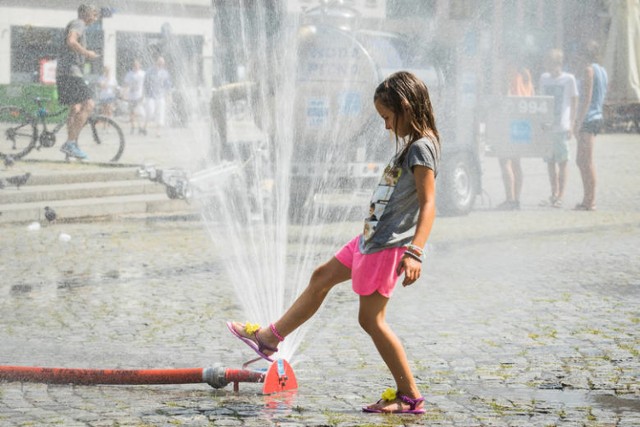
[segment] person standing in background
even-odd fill
[[[552,49],[547,56],[545,65],[547,70],[540,78],[539,87],[539,94],[554,97],[554,122],[552,131],[553,139],[553,145],[552,152],[544,159],[547,163],[549,179],[551,187],[551,195],[548,201],[541,201],[542,206],[562,207],[563,200],[567,179],[567,164],[569,156],[568,142],[571,138],[574,125],[578,99],[577,85],[574,75],[563,71],[564,54],[560,49]]]
[[[166,121],[166,100],[169,92],[172,86],[170,76],[165,66],[165,62],[164,57],[160,56],[156,59],[156,63],[146,72],[144,86],[144,91],[146,118],[142,131],[146,134],[149,121],[154,121],[156,126],[156,136],[160,137]]]
[[[99,88],[98,105],[99,103],[100,114],[110,118],[113,116],[113,111],[117,96],[118,85],[115,77],[111,75],[110,68],[107,66],[103,66],[103,73],[98,82]]]
[[[606,70],[598,64],[599,46],[595,41],[589,41],[583,48],[581,59],[586,65],[581,80],[580,102],[574,132],[578,140],[576,162],[579,169],[583,185],[583,200],[575,206],[575,210],[592,211],[596,209],[595,197],[596,185],[596,171],[593,156],[596,135],[600,134],[603,124],[603,107],[608,85],[608,76]]]
[[[506,198],[504,202],[497,206],[498,210],[520,210],[520,198],[523,182],[523,175],[520,158],[516,156],[505,158],[499,158],[499,163],[501,169]],[[508,91],[508,96],[520,96],[527,97],[534,96],[534,87],[530,71],[525,67],[514,64],[510,64],[508,71],[508,80],[509,84]]]
[[[80,159],[86,159],[87,155],[78,147],[77,140],[82,129],[94,108],[93,93],[86,83],[84,77],[84,65],[86,60],[93,60],[98,58],[98,54],[92,50],[88,50],[85,35],[87,27],[98,19],[98,11],[96,7],[88,4],[81,4],[78,8],[78,18],[71,21],[67,26],[65,30],[64,40],[60,55],[58,59],[56,73],[56,81],[60,104],[69,107],[67,122],[68,138],[59,150],[68,157],[74,157]]]
[[[131,134],[135,133],[136,124],[138,124],[140,134],[146,134],[146,131],[139,127],[144,120],[143,92],[145,76],[145,72],[142,68],[139,60],[135,59],[133,62],[132,69],[126,74],[124,84],[127,89],[126,99],[129,104],[129,110],[131,129]]]

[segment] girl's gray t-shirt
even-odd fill
[[[393,157],[384,171],[381,179],[371,198],[369,216],[365,219],[364,232],[360,238],[359,247],[361,253],[366,254],[374,253],[384,249],[403,246],[410,243],[414,235],[419,213],[419,207],[416,184],[413,172],[414,166],[423,166],[431,169],[437,177],[439,158],[439,149],[436,142],[430,138],[422,138],[411,144],[400,166],[396,164],[399,154]]]

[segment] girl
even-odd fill
[[[504,202],[497,206],[498,210],[520,210],[520,197],[523,184],[523,174],[520,157],[516,155],[515,156],[499,158],[499,163],[502,175],[506,198]],[[519,60],[514,57],[510,59],[512,62],[508,68],[508,96],[512,96],[527,97],[534,96],[534,88],[532,78],[529,69],[518,64]]]
[[[595,41],[589,41],[584,49],[583,54],[583,59],[587,64],[584,71],[580,101],[574,133],[578,139],[576,163],[579,168],[584,190],[582,202],[576,205],[575,210],[592,211],[596,209],[595,195],[596,187],[596,171],[593,156],[594,147],[596,135],[601,131],[603,124],[603,106],[608,84],[608,78],[605,69],[597,63],[599,47]]]
[[[253,324],[227,323],[231,332],[264,358],[271,361],[270,356],[277,351],[277,344],[316,313],[329,291],[338,284],[351,279],[353,289],[359,296],[359,324],[370,336],[395,380],[397,390],[388,389],[381,400],[362,409],[367,412],[404,413],[424,414],[424,401],[412,375],[403,346],[385,321],[386,307],[399,276],[404,272],[403,286],[411,285],[420,277],[424,247],[431,230],[435,216],[435,180],[440,154],[440,143],[428,90],[425,84],[410,72],[399,72],[390,76],[377,87],[374,97],[375,108],[385,122],[386,129],[392,130],[396,136],[396,154],[389,163],[371,201],[373,213],[365,221],[365,233],[354,238],[341,249],[326,263],[315,269],[307,287],[282,317],[265,329]]]

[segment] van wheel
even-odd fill
[[[473,207],[479,187],[478,179],[479,175],[476,167],[467,155],[459,153],[443,164],[444,168],[440,172],[438,189],[437,200],[438,212],[445,216],[452,216],[465,215],[469,213]]]

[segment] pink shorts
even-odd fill
[[[405,247],[390,248],[370,254],[362,254],[359,250],[359,235],[349,242],[335,254],[336,259],[352,271],[352,288],[359,295],[367,296],[372,294],[376,291],[385,297],[390,298],[398,279],[396,269],[406,249]]]

